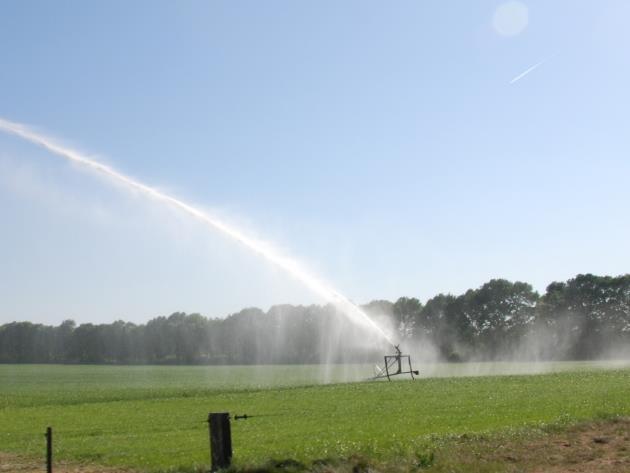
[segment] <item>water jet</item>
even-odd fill
[[[143,183],[76,150],[60,144],[56,140],[34,130],[26,125],[0,118],[0,130],[28,141],[44,148],[56,155],[104,175],[112,181],[123,185],[126,189],[138,192],[155,201],[175,209],[201,222],[211,229],[218,231],[244,246],[297,280],[314,293],[333,304],[354,323],[367,329],[394,346],[393,341],[384,330],[357,305],[330,285],[303,268],[296,260],[284,255],[266,243],[253,238],[231,225],[175,197]]]

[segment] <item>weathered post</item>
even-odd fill
[[[230,418],[229,413],[210,413],[208,417],[211,455],[211,471],[215,472],[222,469],[230,467],[232,456],[232,448],[231,435]]]
[[[45,437],[46,437],[47,449],[46,461],[47,467],[47,473],[51,473],[53,472],[52,463],[52,429],[51,427],[47,427]]]

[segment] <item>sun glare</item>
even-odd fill
[[[521,33],[528,27],[529,15],[527,6],[521,2],[514,0],[503,3],[498,6],[495,11],[493,19],[493,26],[496,32],[504,36],[515,36]]]

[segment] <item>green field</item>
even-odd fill
[[[321,380],[362,379],[371,372],[369,367],[330,367],[324,374],[318,366],[215,367],[143,367],[0,365],[0,452],[42,457],[44,450],[43,434],[47,425],[55,427],[55,458],[75,462],[129,467],[152,471],[180,469],[184,472],[209,463],[206,415],[212,411],[254,415],[250,420],[233,422],[234,461],[238,465],[265,463],[269,459],[294,459],[307,463],[324,458],[343,458],[356,454],[384,461],[425,452],[451,434],[506,432],[543,424],[584,420],[603,415],[630,415],[630,367],[588,363],[532,365],[518,364],[436,365],[424,371],[441,375],[549,371],[545,374],[437,377],[400,382],[357,382],[341,384],[313,384]]]

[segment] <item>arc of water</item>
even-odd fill
[[[316,294],[335,305],[353,322],[369,329],[385,339],[393,346],[393,341],[378,324],[373,321],[363,310],[338,291],[304,269],[294,260],[280,253],[263,242],[259,241],[244,234],[239,230],[193,206],[183,201],[149,186],[126,175],[75,150],[60,144],[55,140],[36,131],[25,125],[0,118],[0,130],[16,136],[43,147],[54,154],[92,169],[125,186],[129,189],[135,190],[155,200],[166,204],[196,219],[230,237],[277,267],[283,270],[299,281]]]

